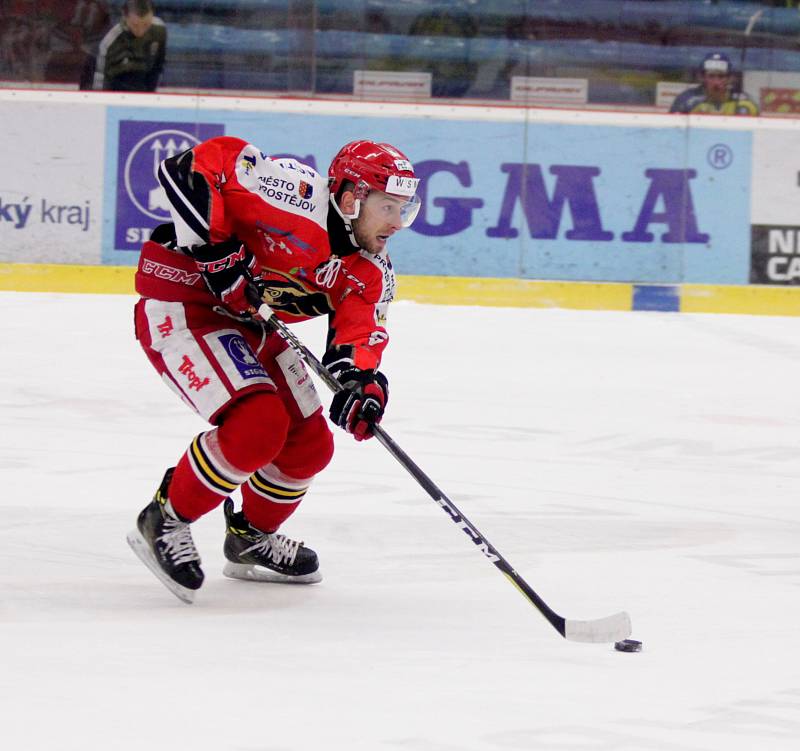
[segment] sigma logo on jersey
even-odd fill
[[[406,171],[413,172],[413,167],[411,163],[407,160],[403,159],[395,159],[394,161],[396,168],[400,171]]]
[[[415,195],[419,182],[419,178],[415,178],[392,175],[388,178],[386,192],[390,194],[406,196],[410,197]]]

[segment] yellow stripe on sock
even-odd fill
[[[298,490],[290,490],[277,487],[264,481],[257,474],[253,474],[250,479],[251,483],[258,489],[271,494],[282,496],[287,498],[298,497],[302,496],[307,492],[308,488],[307,486]]]
[[[233,492],[239,485],[220,476],[214,469],[205,459],[199,446],[199,440],[200,436],[196,436],[191,445],[193,455],[198,466],[210,482],[221,487],[229,492]]]

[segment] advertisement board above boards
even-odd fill
[[[366,106],[357,113],[204,110],[202,118],[188,119],[181,108],[110,107],[107,112],[106,189],[116,199],[105,204],[104,260],[109,263],[132,263],[139,239],[167,215],[160,207],[152,165],[158,156],[212,134],[237,135],[272,155],[290,155],[322,172],[343,143],[360,137],[394,143],[411,157],[421,181],[422,209],[411,231],[394,238],[391,250],[398,272],[414,274],[605,281],[746,283],[749,275],[749,192],[752,134],[747,130],[688,129],[683,118],[645,125],[627,118],[555,117],[543,121],[506,117],[495,119],[478,110],[475,118],[439,119]]]
[[[290,155],[323,171],[343,142],[363,137],[394,143],[411,156],[420,177],[423,205],[414,227],[393,240],[391,250],[398,273],[419,275],[680,284],[795,284],[795,263],[758,260],[762,255],[788,257],[798,176],[787,154],[797,153],[799,126],[792,120],[694,117],[479,106],[103,94],[90,96],[67,92],[0,92],[0,105],[9,135],[6,162],[12,166],[0,188],[0,261],[134,265],[140,241],[169,216],[153,171],[160,159],[214,135],[237,135],[276,155]]]

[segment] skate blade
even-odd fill
[[[283,574],[261,567],[249,564],[238,564],[231,562],[226,562],[222,572],[227,578],[273,583],[304,584],[318,583],[323,579],[319,570],[305,575],[294,576]]]
[[[196,592],[181,585],[170,578],[159,566],[147,543],[141,535],[137,528],[129,532],[126,539],[130,547],[137,556],[158,579],[163,583],[165,587],[184,603],[193,604]]]

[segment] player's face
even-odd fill
[[[713,73],[709,72],[704,74],[704,85],[709,96],[719,99],[725,97],[731,80],[730,75],[723,73]]]
[[[353,229],[356,241],[361,248],[371,253],[376,254],[384,250],[389,238],[403,227],[401,212],[404,201],[392,197],[378,190],[372,190],[361,204],[358,218],[353,221]]]
[[[140,16],[134,13],[128,13],[126,16],[126,24],[131,32],[135,37],[140,38],[144,36],[152,25],[154,16],[153,13],[149,13],[143,16]]]

